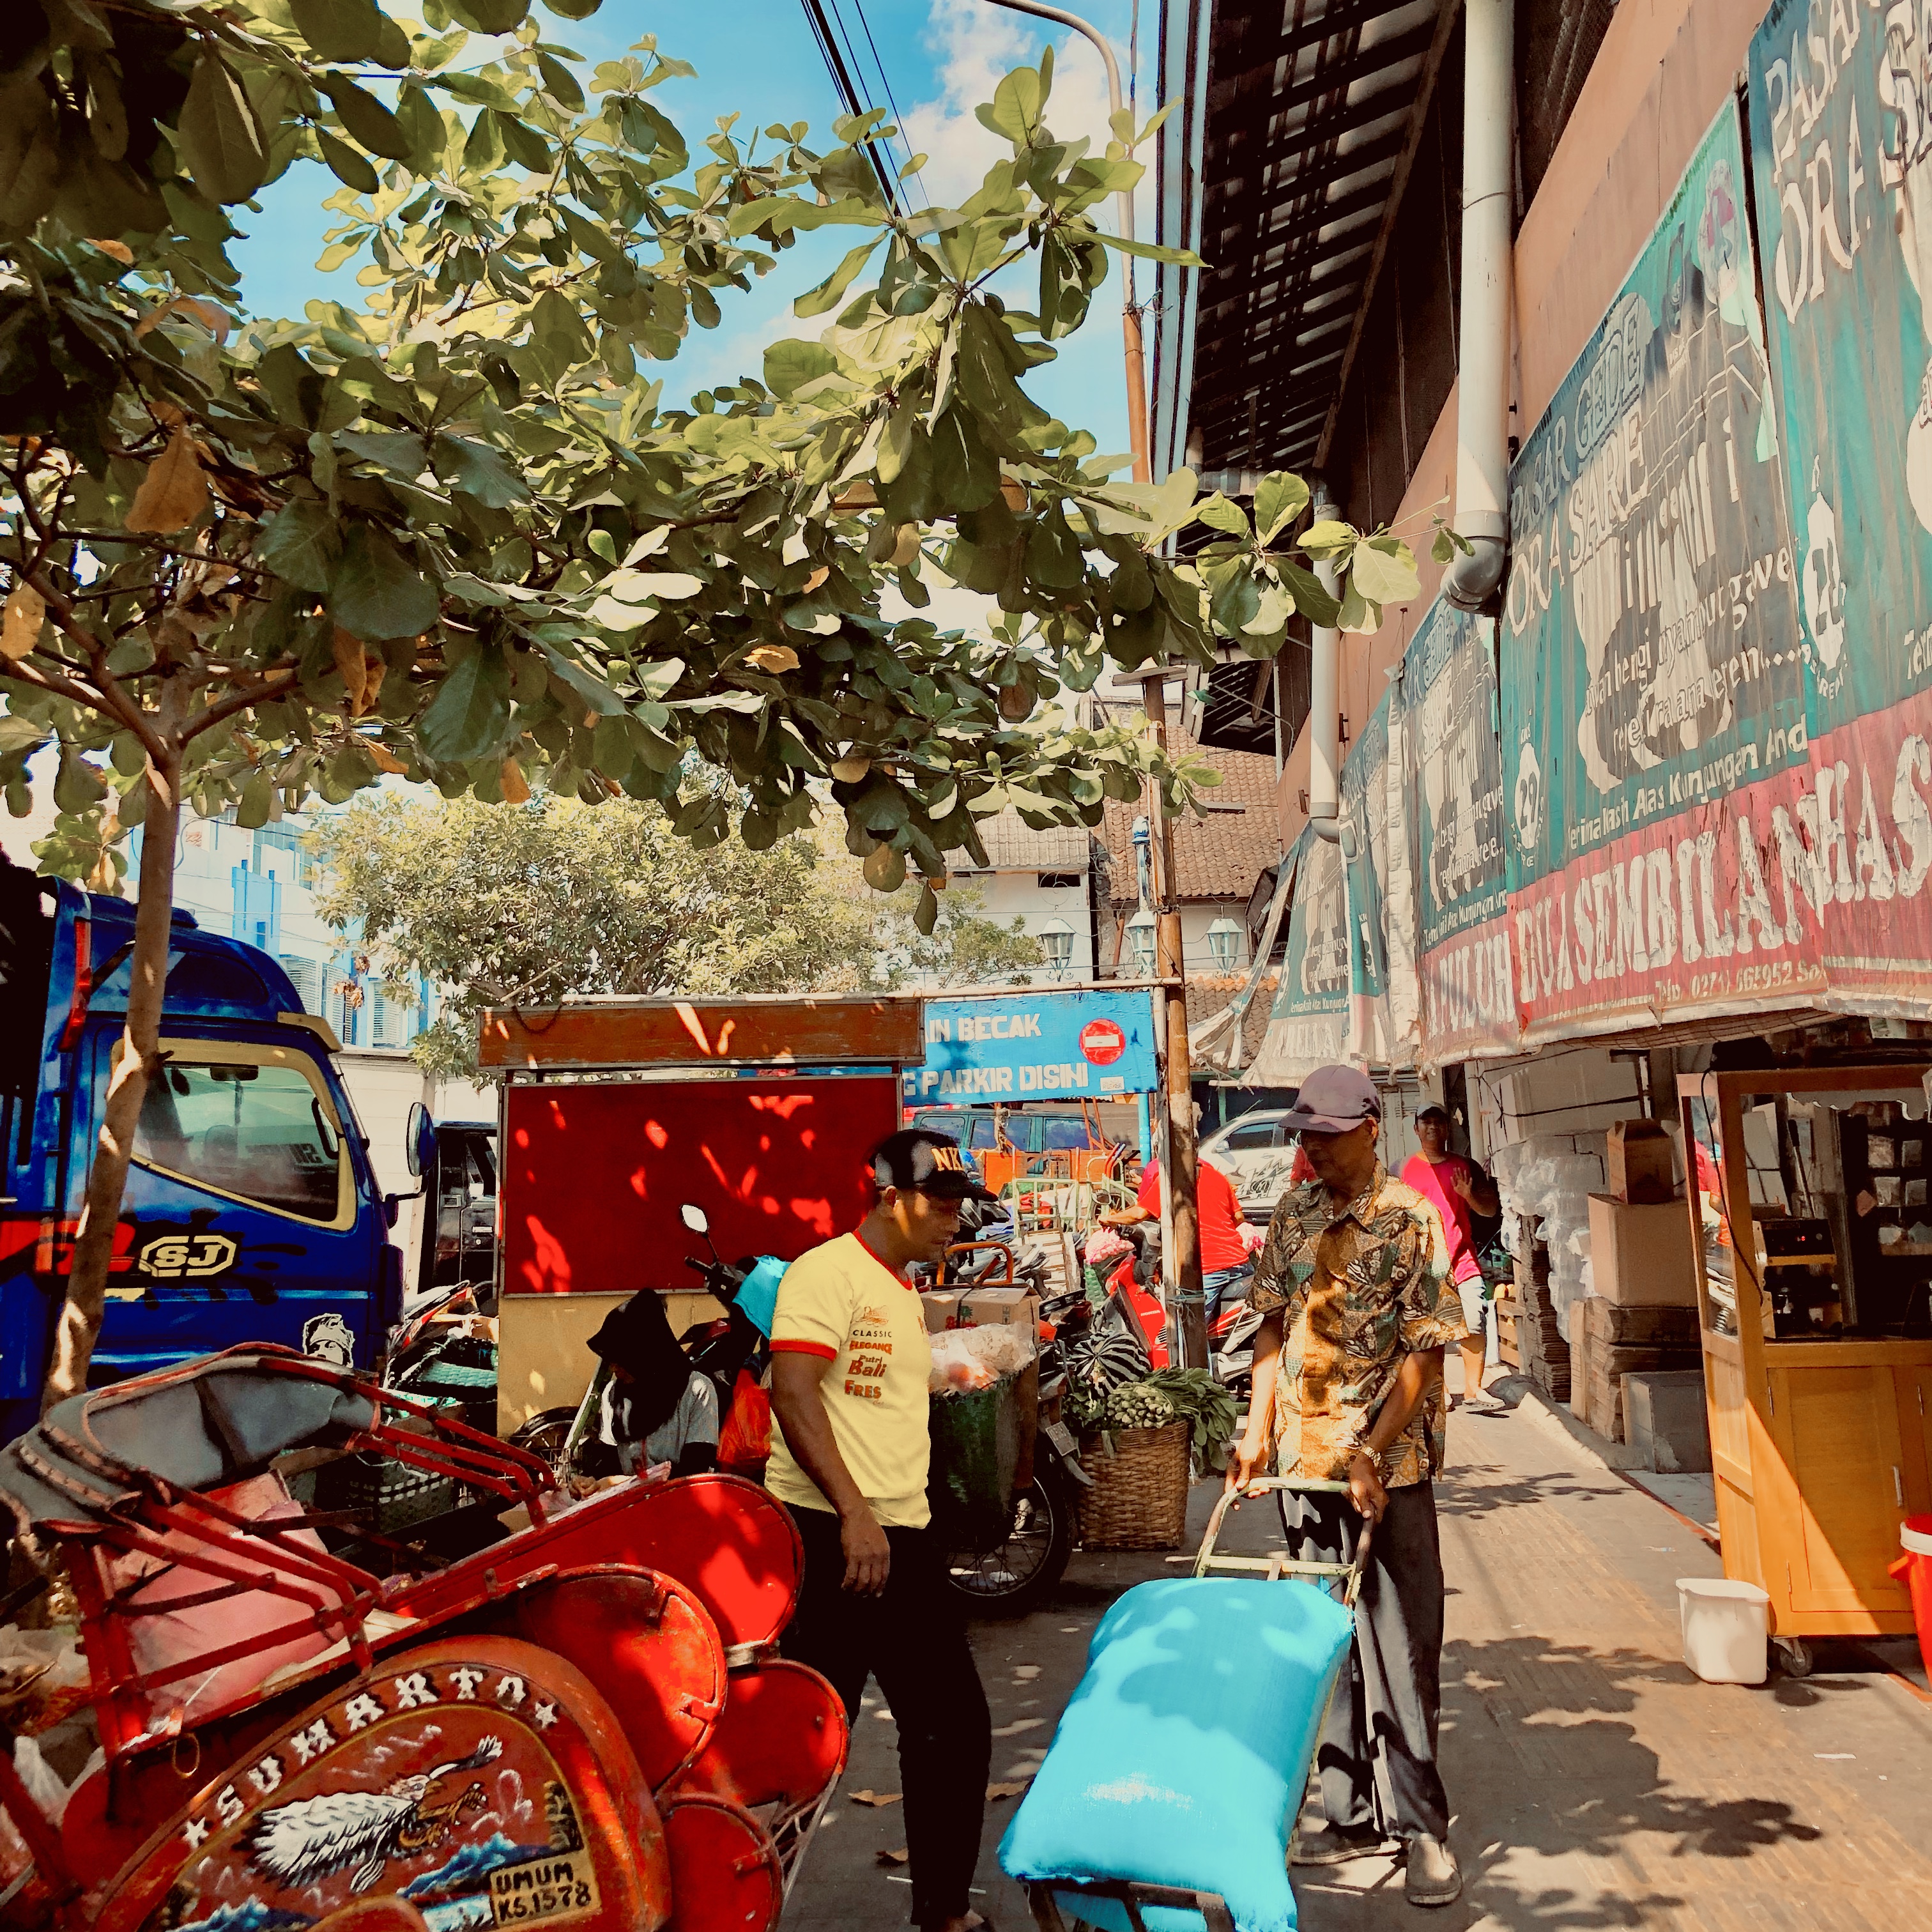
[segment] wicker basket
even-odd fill
[[[1183,1420],[1158,1427],[1092,1430],[1082,1438],[1082,1462],[1093,1484],[1078,1491],[1078,1526],[1082,1543],[1088,1549],[1167,1550],[1180,1547],[1184,1537],[1190,1480],[1190,1426]]]

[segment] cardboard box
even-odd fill
[[[1039,1303],[1036,1297],[1024,1288],[1012,1286],[970,1290],[963,1297],[958,1324],[967,1327],[1011,1323],[1037,1328]]]
[[[1594,1294],[1574,1303],[1570,1312],[1572,1378],[1570,1407],[1592,1431],[1614,1443],[1628,1440],[1627,1376],[1696,1368],[1700,1362],[1694,1310],[1671,1306],[1625,1306]]]
[[[1663,1305],[1694,1307],[1696,1301],[1696,1264],[1689,1212],[1683,1200],[1632,1204],[1606,1194],[1592,1193],[1589,1202],[1593,1291],[1606,1300],[1627,1305]]]
[[[1697,1354],[1701,1347],[1695,1309],[1677,1305],[1622,1304],[1594,1294],[1576,1304],[1592,1342],[1608,1348],[1635,1348],[1680,1351]]]
[[[1614,1123],[1608,1131],[1606,1158],[1609,1192],[1618,1201],[1634,1204],[1661,1203],[1672,1200],[1674,1191],[1672,1144],[1662,1124],[1647,1119],[1631,1119]]]
[[[926,1327],[928,1334],[937,1334],[962,1325],[961,1305],[964,1296],[960,1290],[942,1290],[922,1293],[920,1298],[925,1316]]]
[[[1642,1466],[1659,1472],[1708,1472],[1713,1468],[1708,1435],[1704,1374],[1701,1366],[1695,1369],[1647,1371],[1627,1374],[1623,1384],[1624,1412],[1629,1442],[1641,1456]]]

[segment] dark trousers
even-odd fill
[[[1317,1753],[1323,1806],[1328,1822],[1342,1828],[1373,1826],[1404,1842],[1424,1834],[1446,1840],[1449,1808],[1436,1763],[1444,1594],[1432,1486],[1426,1481],[1390,1490],[1388,1508],[1373,1534],[1356,1615],[1356,1637],[1335,1690]],[[1346,1496],[1280,1492],[1283,1528],[1296,1560],[1350,1562],[1361,1521]]]
[[[782,1654],[817,1669],[833,1684],[855,1726],[868,1676],[876,1678],[897,1725],[914,1924],[929,1927],[966,1913],[980,1846],[991,1754],[990,1717],[960,1610],[944,1586],[941,1550],[930,1529],[887,1528],[892,1556],[886,1589],[879,1597],[860,1597],[842,1588],[844,1565],[838,1518],[829,1511],[794,1508],[804,1547],[804,1575],[797,1610],[782,1639]]]

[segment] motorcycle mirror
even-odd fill
[[[680,1207],[680,1216],[684,1226],[693,1233],[709,1237],[709,1218],[702,1208],[693,1204],[686,1203]]]
[[[412,1178],[419,1178],[435,1166],[437,1148],[437,1134],[426,1106],[419,1100],[411,1106],[405,1130],[405,1153],[408,1170]]]

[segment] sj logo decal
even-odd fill
[[[542,1738],[566,1718],[556,1702],[513,1670],[459,1662],[399,1672],[359,1683],[343,1701],[274,1740],[185,1822],[176,1844],[186,1860],[146,1932],[248,1914],[256,1925],[304,1925],[368,1893],[405,1895],[433,1927],[458,1932],[488,1925],[533,1926],[584,1918],[600,1910],[599,1887],[570,1792]]]
[[[139,1269],[152,1278],[160,1280],[204,1279],[225,1274],[233,1266],[238,1254],[238,1243],[225,1234],[207,1233],[189,1235],[171,1234],[151,1240],[137,1252]]]

